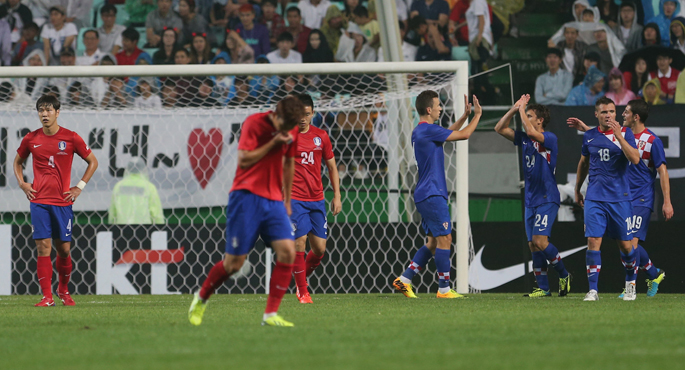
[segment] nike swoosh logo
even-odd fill
[[[304,272],[304,270],[302,271],[294,271],[294,274],[299,274]]]
[[[42,144],[38,145],[33,145],[34,148],[40,147]]]
[[[545,228],[543,229],[539,229],[539,231],[543,231],[547,229]]]
[[[67,237],[71,235],[72,234],[68,233],[64,235],[67,236]]]
[[[588,143],[594,140],[594,138],[587,140]]]
[[[482,255],[485,245],[476,253],[476,254],[469,267],[469,283],[474,289],[481,290],[489,290],[503,285],[524,276],[525,272],[524,263],[520,263],[506,268],[495,270],[490,270],[484,267],[482,263]],[[562,258],[586,249],[587,245],[559,253]],[[528,261],[528,271],[532,271],[532,261]]]

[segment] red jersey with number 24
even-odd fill
[[[231,190],[245,190],[264,198],[276,201],[283,201],[283,157],[294,157],[298,139],[298,127],[289,132],[293,137],[293,142],[289,144],[283,144],[273,148],[257,162],[248,168],[243,169],[238,166]],[[252,151],[270,142],[278,132],[268,117],[271,111],[264,113],[259,113],[249,116],[242,125],[238,146],[238,150]]]
[[[60,126],[57,133],[51,136],[46,135],[41,128],[29,133],[23,138],[17,152],[24,160],[33,154],[33,171],[34,177],[32,187],[36,190],[35,197],[31,202],[41,204],[61,206],[68,206],[74,203],[70,201],[64,201],[65,196],[64,192],[69,192],[71,180],[70,176],[74,153],[85,159],[92,151],[77,133]]]
[[[292,199],[303,201],[319,201],[324,199],[321,171],[322,158],[328,160],[334,157],[331,142],[327,132],[321,129],[310,125],[309,130],[305,133],[300,133],[297,145],[297,153],[295,157],[295,172],[293,184]]]

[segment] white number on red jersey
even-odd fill
[[[55,168],[54,160],[54,156],[50,156],[49,158],[48,165],[51,167]]]
[[[303,164],[313,164],[315,163],[314,158],[314,153],[313,151],[308,153],[306,152],[301,152],[302,159],[301,162]]]

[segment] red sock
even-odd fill
[[[293,271],[294,279],[298,288],[301,292],[305,291],[307,287],[307,283],[305,271],[306,269],[305,256],[305,252],[296,252],[296,255],[294,263]]]
[[[226,281],[229,277],[223,265],[223,260],[215,264],[209,273],[201,288],[199,295],[201,299],[206,300],[214,293],[215,289]]]
[[[306,276],[309,277],[314,270],[321,264],[321,261],[324,257],[325,253],[320,256],[318,256],[311,251],[307,254],[306,259]]]
[[[53,270],[51,258],[50,256],[46,256],[42,257],[40,255],[37,259],[37,273],[38,281],[42,291],[44,298],[52,298],[52,278]]]
[[[58,287],[58,293],[68,293],[68,285],[73,266],[70,254],[66,257],[61,257],[58,255],[56,259],[56,270],[57,268],[59,282]]]
[[[272,272],[270,284],[270,291],[267,302],[265,313],[268,314],[277,312],[283,297],[290,284],[292,276],[293,268],[294,264],[288,264],[280,262],[277,262]]]

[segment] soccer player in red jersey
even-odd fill
[[[37,277],[44,297],[35,307],[44,307],[55,306],[52,291],[52,263],[50,255],[52,250],[51,238],[55,240],[57,255],[56,265],[59,279],[58,296],[64,305],[71,306],[76,305],[68,292],[68,285],[72,269],[70,250],[72,235],[73,214],[72,206],[98,167],[98,161],[88,146],[78,134],[58,125],[57,120],[60,113],[60,101],[52,95],[44,95],[35,103],[42,128],[29,133],[22,140],[13,164],[14,172],[20,187],[31,202],[30,207],[33,235],[38,250],[37,265]],[[74,152],[88,163],[85,173],[77,185],[70,188],[70,177]],[[26,183],[23,178],[22,165],[31,154],[33,155],[33,183]]]
[[[325,252],[327,235],[327,226],[326,211],[321,174],[322,159],[324,159],[329,172],[330,181],[334,191],[334,197],[332,202],[333,214],[337,215],[342,209],[339,177],[330,139],[326,131],[310,125],[314,114],[313,101],[308,94],[300,94],[296,96],[304,103],[305,115],[299,125],[299,134],[296,153],[295,171],[292,194],[292,212],[291,219],[295,233],[295,263],[293,272],[297,288],[296,296],[301,303],[313,303],[307,288],[307,278],[320,264]],[[310,244],[310,251],[305,258],[305,250],[308,237]]]
[[[238,166],[230,194],[227,209],[225,258],[213,266],[204,282],[200,291],[196,293],[189,310],[189,321],[194,325],[200,325],[209,298],[220,285],[241,268],[259,236],[275,250],[278,259],[271,276],[270,289],[262,325],[279,326],[295,326],[277,314],[280,303],[291,281],[295,252],[294,235],[289,217],[294,170],[294,159],[298,138],[298,130],[296,126],[304,116],[304,105],[295,97],[289,96],[277,103],[276,110],[249,116],[242,125],[238,148]]]

